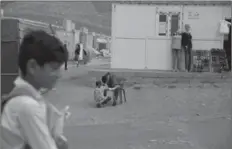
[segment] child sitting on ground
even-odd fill
[[[119,86],[117,86],[114,88],[109,88],[103,85],[101,81],[96,81],[96,87],[94,91],[94,99],[97,103],[97,107],[99,108],[107,104],[111,99],[111,97],[106,95],[103,94],[109,90],[114,90]]]
[[[104,96],[105,87],[102,85],[101,81],[96,81],[96,87],[94,91],[94,100],[96,101],[98,109],[99,108],[103,106],[108,103],[111,99],[112,98],[108,96]]]

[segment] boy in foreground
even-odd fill
[[[68,147],[65,139],[57,134],[53,131],[55,129],[57,120],[53,119],[49,119],[49,114],[54,114],[55,108],[45,100],[39,91],[41,88],[45,88],[49,90],[53,88],[60,76],[60,69],[62,65],[67,59],[67,51],[59,40],[43,31],[33,31],[25,35],[21,43],[19,51],[18,62],[21,74],[15,81],[15,87],[5,100],[2,103],[1,125],[2,129],[2,143],[3,149],[9,148],[54,149],[65,149]]]

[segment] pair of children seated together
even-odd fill
[[[98,108],[102,107],[108,103],[112,98],[108,95],[107,96],[107,91],[113,91],[121,86],[117,85],[113,88],[110,88],[106,85],[108,84],[105,84],[100,81],[96,81],[96,87],[94,91],[94,100],[96,101],[96,105]]]

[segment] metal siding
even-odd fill
[[[223,46],[223,37],[219,32],[219,21],[224,18],[223,17],[223,7],[205,6],[185,6],[184,9],[184,18],[183,22],[186,24],[190,24],[191,28],[191,32],[193,37],[193,49],[198,50],[209,50],[212,48],[222,48]],[[199,13],[199,18],[197,19],[189,19],[188,17],[188,13],[190,12],[195,12]]]
[[[172,68],[172,57],[170,47],[171,41],[169,40],[162,39],[156,40],[158,39],[154,39],[150,38],[152,39],[147,39],[146,44],[147,58],[146,56],[147,63],[147,67],[148,69],[165,70],[171,70]]]
[[[13,83],[14,79],[18,76],[18,68],[17,61],[18,55],[19,39],[18,20],[12,19],[2,19],[1,22],[1,32],[2,30],[1,37],[1,82],[1,93],[2,95],[7,93],[11,91],[13,88]]]
[[[145,38],[148,36],[154,36],[155,33],[154,26],[155,19],[154,14],[154,7],[145,6],[129,5],[117,5],[116,10],[116,15],[114,19],[117,21],[115,23],[116,29],[115,33],[114,31],[114,36],[119,37],[123,37],[132,38],[130,37],[137,38]]]
[[[166,1],[162,0],[145,0],[147,1],[142,0],[140,1],[122,1],[114,2],[114,4],[122,4],[126,5],[124,4],[132,5],[130,4],[136,5],[134,4],[141,5],[209,5],[207,6],[212,5],[219,5],[224,6],[232,4],[230,3],[232,2],[228,0],[226,1],[207,0],[197,0],[185,1],[181,1],[165,0]]]
[[[1,74],[1,96],[8,93],[13,89],[14,85],[14,83],[13,83],[16,78],[18,75],[13,75],[15,74],[11,75],[7,75]]]
[[[145,43],[144,37],[155,35],[154,24],[155,18],[151,14],[155,12],[153,8],[142,7],[132,6],[118,6],[112,8],[112,25],[113,23],[112,32],[112,42],[111,46],[112,56],[111,67],[114,68],[137,69],[145,69]],[[138,11],[142,14],[135,15]]]
[[[1,68],[1,73],[18,73],[18,55],[19,41],[10,41],[8,42],[1,42],[1,55],[2,55],[1,59],[2,63]]]
[[[18,58],[18,52],[20,43],[23,37],[28,31],[33,30],[43,30],[49,33],[51,33],[51,31],[48,27],[50,26],[42,25],[31,24],[20,19],[20,20],[13,18],[4,18],[2,19],[1,20],[1,57],[1,74],[2,78],[1,85],[2,86],[1,91],[2,95],[7,93],[13,89],[13,82],[15,78],[19,75]]]
[[[19,21],[15,19],[1,19],[1,41],[15,41],[19,38],[18,29],[18,25]]]
[[[219,22],[222,18],[222,8],[220,7],[213,7],[207,6],[209,7],[199,6],[185,6],[184,9],[184,20],[183,20],[185,24],[190,24],[191,28],[191,31],[193,38],[202,39],[220,39],[221,36],[218,31],[219,23]],[[197,13],[199,14],[199,18],[197,19],[190,19],[188,15],[190,13]],[[215,17],[210,17],[213,16]]]
[[[114,51],[114,56],[112,59],[112,63],[111,67],[114,68],[133,69],[144,69],[145,67],[145,40],[143,39],[130,39],[116,38],[114,45],[116,45],[113,47],[117,50]]]

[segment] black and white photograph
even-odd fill
[[[200,0],[179,1],[167,0],[116,0],[100,1],[77,0],[67,1],[10,1],[2,0],[1,5],[1,105],[0,130],[0,149],[7,149],[232,149],[232,94],[231,45],[232,1]]]

